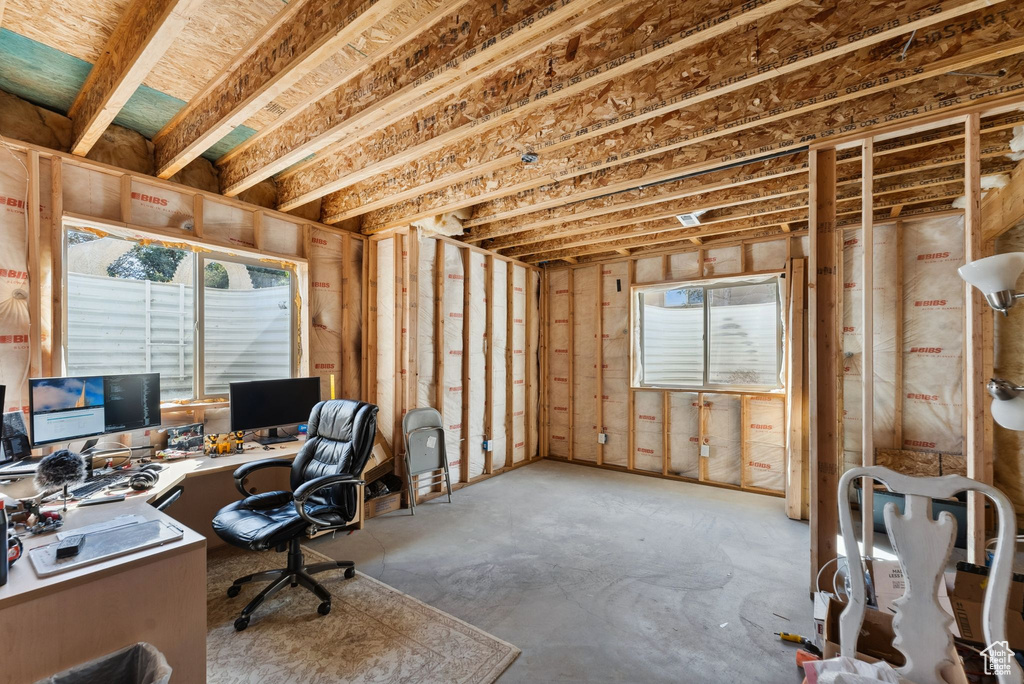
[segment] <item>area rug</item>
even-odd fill
[[[246,630],[237,633],[232,625],[240,610],[261,590],[264,583],[246,585],[236,599],[225,595],[234,578],[284,565],[284,555],[272,552],[246,553],[231,549],[212,550],[208,559],[208,607],[207,668],[209,684],[333,684],[338,682],[376,684],[432,684],[436,683],[487,684],[494,682],[521,652],[518,648],[360,572],[351,580],[343,580],[343,571],[329,571],[316,576],[333,595],[331,613],[324,617],[317,614],[318,599],[304,588],[286,588],[261,606]],[[303,550],[307,564],[331,560],[307,548]]]

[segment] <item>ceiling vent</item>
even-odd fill
[[[695,213],[688,213],[677,215],[677,218],[684,227],[695,227],[700,225],[699,214]]]

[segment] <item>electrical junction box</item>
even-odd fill
[[[706,444],[702,444],[700,447],[700,456],[705,458],[710,457],[711,453],[710,445]]]
[[[605,433],[599,433],[597,438],[599,444],[607,444],[608,439],[608,435]]]
[[[493,452],[494,444],[493,440],[483,440],[483,450],[487,452]]]

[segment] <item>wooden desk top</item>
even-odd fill
[[[188,478],[216,473],[235,469],[244,464],[265,459],[293,459],[306,441],[301,439],[296,441],[273,445],[267,451],[260,444],[245,442],[245,450],[242,454],[232,453],[215,457],[201,456],[163,463],[165,469],[160,471],[158,483],[151,489],[137,493],[134,497],[131,493],[126,500],[144,497],[147,502],[153,502]]]
[[[0,588],[0,610],[35,598],[41,595],[76,587],[124,570],[156,561],[171,555],[206,546],[206,540],[202,535],[182,525],[138,498],[118,505],[104,505],[68,510],[61,532],[108,520],[114,516],[136,514],[148,520],[160,520],[183,529],[184,535],[182,539],[45,578],[38,578],[28,556],[29,549],[49,544],[58,540],[53,533],[22,537],[25,553],[10,570],[8,583]]]

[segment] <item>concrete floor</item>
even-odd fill
[[[518,646],[523,652],[500,680],[501,684],[563,682],[781,683],[800,682],[792,645],[780,642],[773,632],[811,633],[811,603],[808,597],[808,525],[786,519],[781,499],[543,460],[456,492],[450,505],[439,500],[421,506],[414,517],[404,510],[368,521],[363,532],[315,540],[309,545],[334,558],[354,560],[359,570]]]

